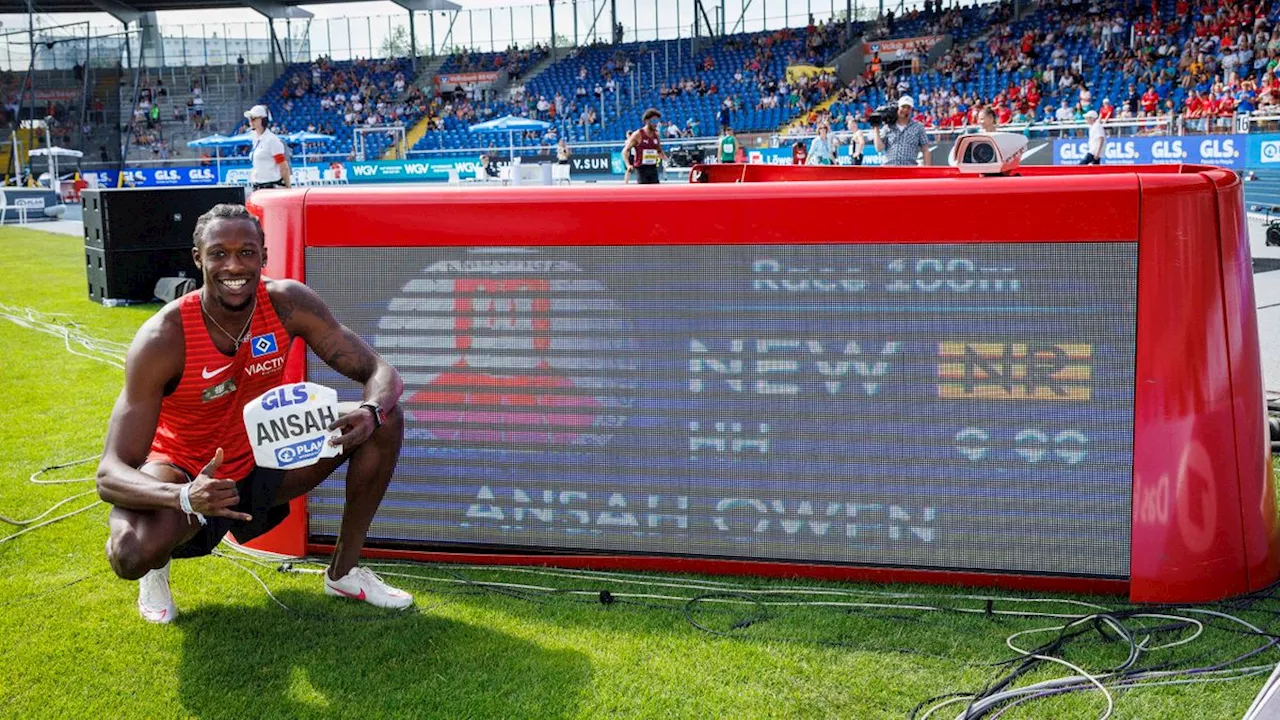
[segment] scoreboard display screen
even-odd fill
[[[1085,243],[612,246],[480,248],[420,247],[307,247],[307,280],[342,320],[399,370],[404,380],[405,441],[397,471],[369,534],[370,545],[512,548],[546,551],[629,553],[1112,577],[1129,575],[1138,243]],[[346,492],[341,471],[308,496],[310,534],[323,539],[337,536]],[[337,388],[342,399],[359,399],[359,388],[311,356],[308,379]]]

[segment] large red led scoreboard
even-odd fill
[[[369,554],[426,559],[739,573],[1125,593],[1136,601],[1205,601],[1263,587],[1280,577],[1280,561],[1250,262],[1239,180],[1230,172],[1209,168],[1024,169],[1018,177],[961,176],[953,169],[752,170],[715,168],[701,184],[540,188],[334,188],[254,194],[251,204],[264,221],[272,276],[303,279],[404,376],[405,442],[397,472],[369,535]],[[325,552],[337,538],[345,481],[340,473],[295,506],[290,520],[254,545],[287,553]],[[357,400],[360,389],[309,355],[295,353],[292,371]]]

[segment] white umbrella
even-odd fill
[[[59,192],[59,187],[56,158],[63,157],[82,158],[84,154],[80,151],[56,146],[52,146],[47,148],[36,148],[28,152],[29,156],[49,156],[49,162],[50,186],[54,192]]]

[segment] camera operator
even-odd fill
[[[924,125],[912,119],[914,103],[911,97],[903,95],[898,101],[896,123],[891,125],[883,123],[873,124],[873,137],[876,151],[886,157],[884,165],[891,166],[917,166],[917,155],[922,153],[924,165],[930,164]]]

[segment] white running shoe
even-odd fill
[[[356,566],[347,575],[338,580],[330,579],[327,569],[324,573],[324,591],[326,595],[347,598],[367,602],[377,607],[393,609],[403,609],[413,605],[413,597],[408,593],[387,584],[368,568]]]
[[[169,573],[170,563],[166,563],[163,567],[150,571],[139,580],[138,610],[143,619],[152,623],[170,623],[177,617],[178,613],[169,585]]]

